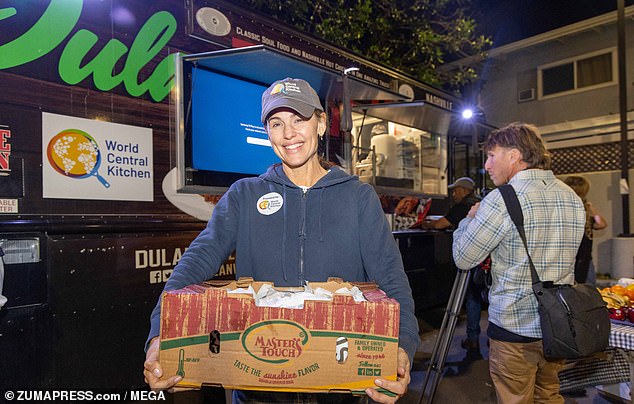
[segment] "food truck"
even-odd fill
[[[236,179],[261,173],[274,157],[259,119],[261,92],[273,81],[290,75],[308,79],[318,90],[330,117],[327,158],[374,185],[380,194],[446,199],[448,172],[478,163],[470,143],[474,134],[457,126],[454,111],[461,107],[460,99],[386,67],[221,0],[171,0],[143,1],[23,0],[3,2],[0,8],[0,218],[0,246],[4,252],[2,293],[8,300],[0,311],[0,385],[4,388],[145,388],[142,371],[149,315],[176,263],[211,215],[214,200]],[[419,310],[446,302],[454,275],[450,270],[450,251],[439,243],[396,232]],[[219,270],[219,277],[234,277],[236,265],[231,257]],[[243,136],[248,142],[230,143]]]

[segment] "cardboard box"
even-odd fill
[[[257,291],[264,283],[240,279],[239,281],[211,282],[164,293],[162,299],[160,361],[166,377],[179,373],[184,378],[176,387],[199,387],[203,385],[219,385],[231,389],[307,392],[351,391],[355,394],[363,394],[366,387],[377,388],[373,381],[378,377],[396,381],[399,319],[399,304],[374,286],[330,280],[322,283],[309,283],[312,288],[321,287],[332,292],[344,287],[359,286],[369,301],[356,303],[351,296],[335,294],[332,301],[306,301],[301,309],[257,307],[253,297],[247,294],[227,295],[227,290],[250,285]]]

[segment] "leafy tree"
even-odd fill
[[[470,15],[471,0],[238,0],[242,5],[261,12],[311,34],[401,71],[429,84],[443,87],[454,92],[478,78],[474,67],[467,67],[447,72],[440,71],[438,67],[447,62],[469,56],[483,61],[486,49],[492,45],[491,39],[476,33],[476,22]]]

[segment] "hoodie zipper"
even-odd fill
[[[304,190],[302,188],[301,207],[301,226],[299,236],[300,253],[299,260],[299,276],[300,284],[303,285],[304,283],[304,251],[306,235],[305,227],[306,225],[306,206],[308,189]]]

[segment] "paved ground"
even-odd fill
[[[471,404],[488,403],[496,403],[496,397],[488,371],[488,351],[486,341],[486,334],[482,333],[480,342],[481,352],[477,353],[468,352],[460,347],[460,341],[466,336],[465,319],[462,315],[458,321],[449,351],[446,359],[444,376],[440,379],[433,402],[441,404],[458,404],[467,403]],[[427,397],[421,403],[422,386],[432,352],[439,330],[423,322],[422,327],[421,344],[413,365],[412,380],[408,394],[399,401],[399,403],[408,404],[428,403]],[[565,395],[565,404],[602,404],[616,402],[607,400],[594,388],[587,388],[579,394]],[[482,329],[486,330],[487,318],[484,310],[481,322]],[[428,392],[432,384],[428,382]],[[442,314],[438,315],[442,318]]]

